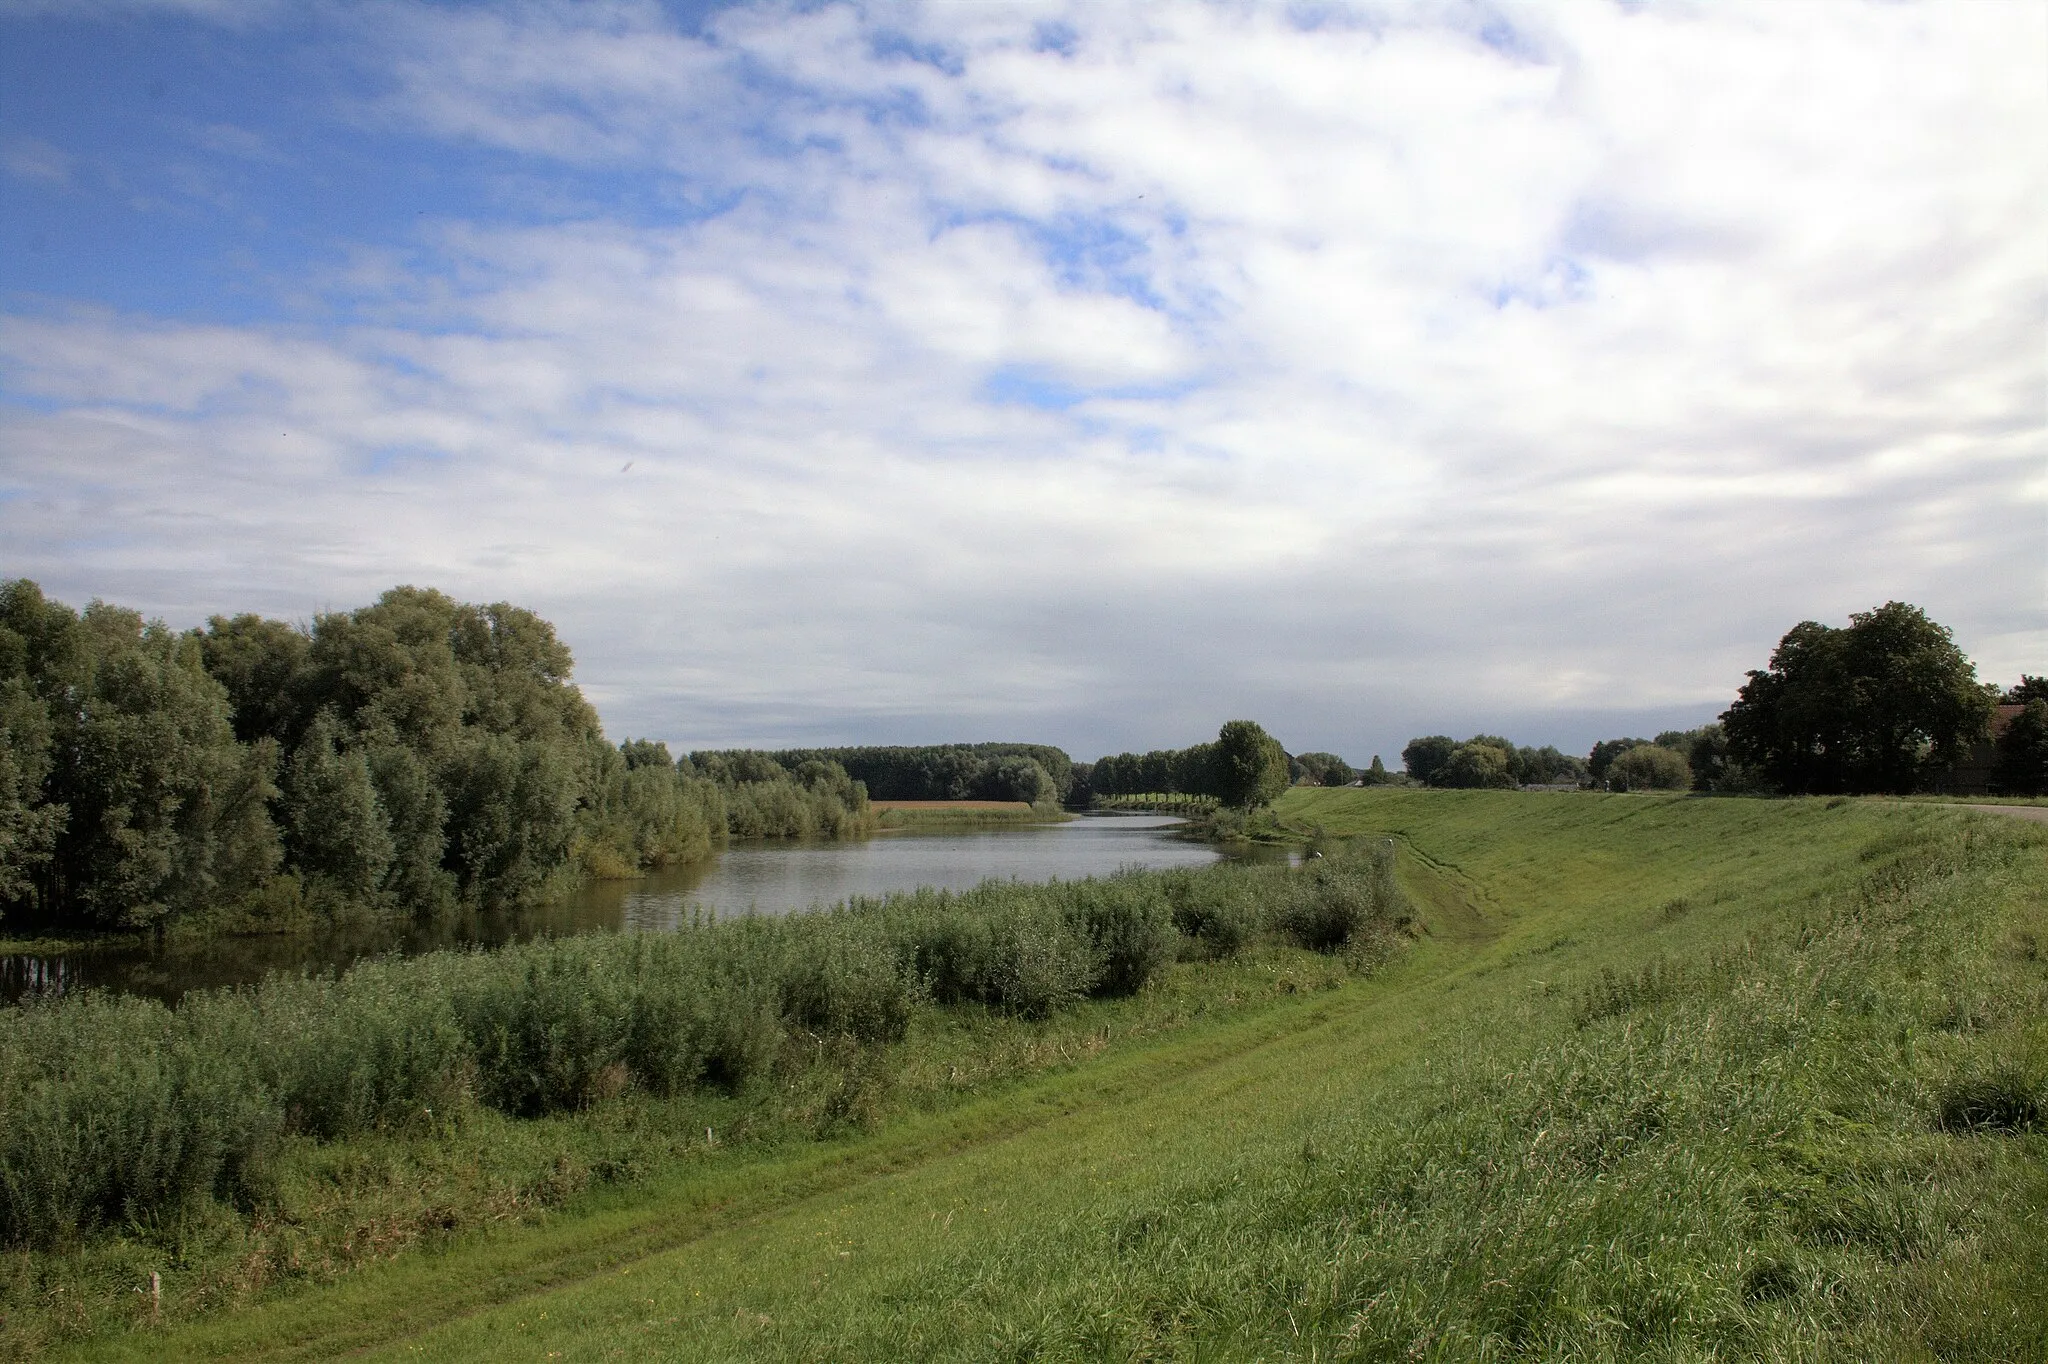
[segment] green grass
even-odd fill
[[[1949,805],[1998,805],[2021,806],[2048,806],[2048,795],[2031,796],[1975,795],[1913,795],[1901,796],[1869,797],[1874,800]]]
[[[1221,802],[1214,796],[1185,793],[1147,793],[1143,794],[1097,795],[1092,800],[1092,809],[1169,813],[1196,816],[1212,814],[1220,808]]]
[[[1055,807],[1033,807],[1021,809],[987,809],[889,808],[880,810],[877,817],[879,830],[921,831],[938,829],[1001,828],[1057,824],[1069,821],[1075,817]]]
[[[638,1183],[563,1195],[531,1224],[454,1230],[431,1249],[377,1261],[326,1284],[224,1287],[240,1310],[95,1339],[80,1352],[105,1358],[542,1358],[837,1359],[1137,1358],[2041,1360],[2048,1350],[2048,966],[2048,830],[1995,816],[1905,804],[1298,789],[1278,812],[1294,827],[1394,837],[1426,934],[1369,979],[1282,948],[1224,964],[1182,963],[1132,999],[1094,1001],[1039,1024],[964,1013],[916,1030],[892,1054],[869,1132],[673,1155]],[[960,1083],[961,1059],[1003,1056],[985,1072]],[[603,1111],[544,1121],[590,1131]]]

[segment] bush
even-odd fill
[[[1134,994],[1175,959],[1177,943],[1169,905],[1157,878],[1140,875],[1120,875],[1103,881],[1089,880],[1070,885],[1068,915],[1086,935],[1095,963],[1094,993],[1109,996]]]
[[[609,969],[612,942],[571,939],[473,955],[454,990],[454,1011],[474,1053],[479,1097],[491,1106],[516,1117],[580,1107],[617,1085],[610,1068],[623,1065],[631,1035],[633,981]]]
[[[642,1086],[657,1094],[677,1094],[699,1084],[736,1091],[769,1067],[781,1036],[779,1001],[772,982],[753,969],[742,943],[702,933],[701,928],[675,935],[639,935],[627,940],[618,965],[638,982],[622,1059]]]
[[[151,1000],[90,994],[60,1003],[29,1002],[0,1016],[0,1240],[46,1246],[61,1243],[98,1224],[142,1218],[208,1197],[247,1202],[259,1193],[282,1117],[262,1091],[249,1064],[252,1030],[215,1017],[195,1026]]]
[[[798,917],[781,925],[786,963],[781,972],[781,1013],[794,1024],[814,1032],[835,1034],[868,1042],[892,1042],[902,1039],[921,992],[913,966],[891,949],[879,924],[844,913]]]
[[[963,895],[925,890],[782,919],[696,920],[669,935],[598,936],[364,963],[337,977],[274,977],[251,989],[192,992],[175,1011],[148,1000],[93,994],[36,1002],[0,1013],[0,1241],[50,1245],[106,1223],[149,1218],[207,1198],[247,1202],[261,1194],[269,1155],[285,1132],[329,1140],[415,1122],[477,1102],[521,1118],[592,1105],[633,1086],[666,1095],[709,1086],[737,1092],[768,1072],[794,1030],[820,1035],[838,1052],[900,1041],[920,1000],[973,1004],[1040,1019],[1086,996],[1135,993],[1167,967],[1187,935],[1218,956],[1242,949],[1268,921],[1301,944],[1333,952],[1391,921],[1398,904],[1386,850],[1367,857],[1342,856],[1296,873],[1267,868],[1121,876],[1038,887],[991,881]]]
[[[994,925],[982,983],[984,1000],[1000,1009],[1029,1018],[1043,1018],[1087,995],[1099,980],[1099,967],[1090,943],[1071,921],[1050,907],[1032,906],[1029,910],[1009,916]]]
[[[430,964],[388,961],[363,964],[338,980],[275,978],[248,994],[196,994],[178,1011],[189,1021],[216,1015],[224,1029],[244,1017],[252,1020],[258,1075],[281,1106],[288,1128],[326,1138],[393,1125],[434,1109],[451,1110],[467,1099],[474,1079],[473,1054],[444,987],[421,980],[432,971]]]
[[[1392,848],[1381,846],[1365,854],[1340,853],[1338,857],[1318,857],[1291,878],[1285,899],[1276,907],[1275,928],[1299,945],[1315,952],[1336,953],[1357,942],[1370,930],[1387,931],[1406,923],[1405,902],[1394,881]]]
[[[1174,928],[1185,938],[1200,945],[1211,957],[1222,958],[1237,954],[1256,937],[1262,926],[1261,905],[1246,877],[1227,868],[1216,868],[1200,874],[1177,873],[1163,879]]]

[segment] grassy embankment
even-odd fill
[[[869,1135],[675,1171],[624,1194],[588,1196],[541,1227],[463,1240],[181,1329],[101,1341],[104,1356],[318,1357],[357,1347],[376,1357],[986,1358],[1053,1357],[2039,1359],[2048,1347],[2048,1146],[2040,1110],[2048,1100],[2048,831],[1986,814],[1862,803],[1299,790],[1282,801],[1290,822],[1398,838],[1430,936],[1375,978],[1203,1012],[1118,1037],[1115,1024],[1221,972],[1256,979],[1260,964],[1180,967],[1138,996],[1065,1018],[1110,1029],[1065,1066],[889,1120]]]

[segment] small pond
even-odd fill
[[[0,997],[12,1001],[28,991],[103,987],[174,1000],[190,989],[255,982],[271,971],[340,969],[366,956],[502,943],[539,936],[609,931],[669,931],[698,910],[727,916],[752,912],[774,914],[925,886],[964,890],[990,878],[1039,881],[1109,875],[1125,867],[1161,868],[1206,866],[1226,855],[1214,846],[1177,838],[1172,816],[1088,815],[1063,824],[960,832],[889,832],[864,841],[831,843],[776,842],[733,845],[702,864],[657,873],[636,881],[594,883],[564,901],[513,913],[473,913],[430,924],[374,918],[293,937],[216,938],[192,943],[128,944],[61,953],[0,955]],[[1247,855],[1285,857],[1286,853],[1261,848]]]

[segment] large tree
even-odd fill
[[[1432,735],[1412,739],[1401,752],[1404,768],[1410,777],[1426,784],[1434,784],[1437,775],[1449,762],[1458,745],[1457,741],[1448,735]]]
[[[1663,790],[1684,791],[1692,784],[1692,771],[1684,754],[1672,747],[1652,743],[1635,746],[1621,753],[1608,765],[1606,781],[1609,789],[1618,792]]]
[[[1215,793],[1226,806],[1245,808],[1266,804],[1288,788],[1290,766],[1284,748],[1256,723],[1243,719],[1224,723],[1215,746],[1214,769],[1217,780]]]
[[[1751,671],[1733,706],[1722,717],[1731,756],[1756,768],[1773,784],[1790,793],[1912,792],[1929,769],[1953,763],[1988,732],[1992,701],[1948,631],[1915,606],[1893,601],[1873,611],[1852,615],[1846,629],[1801,621],[1781,639],[1765,670]]]
[[[2036,695],[2023,700],[2024,710],[2011,720],[1998,742],[1998,761],[1992,780],[1993,789],[2000,794],[2019,795],[2048,794],[2048,700]],[[2040,684],[2044,679],[2022,679]],[[2018,687],[2013,694],[2023,694]]]

